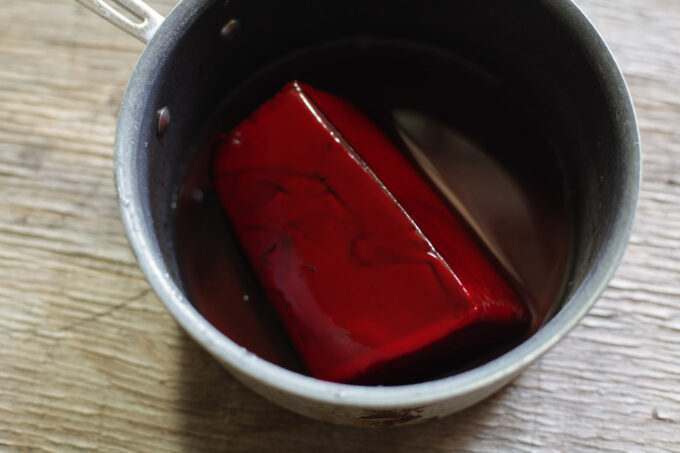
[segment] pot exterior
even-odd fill
[[[379,18],[383,12],[378,1],[351,0],[356,8],[347,7],[346,2],[329,2],[310,12],[329,26],[312,28],[308,36],[285,20],[268,22],[259,29],[248,16],[255,20],[263,10],[247,12],[257,2],[215,2],[208,0],[183,0],[167,19],[145,50],[132,77],[121,108],[116,141],[115,173],[122,217],[133,250],[142,269],[156,293],[182,327],[240,381],[268,399],[295,412],[332,423],[365,426],[392,426],[410,424],[450,414],[480,401],[501,388],[559,341],[588,311],[611,278],[625,249],[632,225],[640,182],[640,159],[637,127],[627,88],[607,48],[587,20],[569,0],[521,2],[487,0],[480,2],[455,2],[427,0],[417,4],[423,14],[412,16],[413,1],[395,0],[393,9],[404,8],[404,16],[394,20],[394,29],[388,29],[390,21],[349,20],[363,5]],[[286,370],[254,356],[216,330],[186,298],[175,255],[171,208],[191,142],[232,82],[246,76],[273,57],[272,52],[320,39],[319,33],[364,32],[379,26],[381,33],[419,33],[442,42],[463,42],[481,49],[483,62],[500,62],[532,73],[536,67],[547,72],[535,78],[538,83],[555,80],[550,101],[563,102],[569,108],[559,111],[552,125],[555,134],[582,134],[571,142],[572,136],[565,136],[565,165],[579,184],[574,195],[579,203],[578,242],[571,284],[558,313],[534,335],[500,358],[461,374],[423,383],[396,387],[361,387],[321,381]],[[506,27],[510,37],[528,38],[513,47],[532,46],[531,64],[523,65],[519,58],[492,58],[493,45],[501,41],[498,27]],[[488,18],[496,25],[485,33],[471,31],[468,41],[454,39],[466,21],[451,25],[456,7]],[[230,5],[238,5],[242,27],[232,48],[212,54],[224,25],[231,17]],[[296,21],[294,5],[305,9],[309,2],[298,0],[289,2],[271,2],[271,14],[290,15],[286,20]],[[525,23],[546,40],[536,39],[536,35],[515,33],[514,23],[529,12],[540,19]],[[156,113],[164,108],[173,115],[165,133],[158,134]],[[238,38],[246,43],[249,31],[261,37],[261,44],[238,51]],[[561,131],[560,119],[580,122],[576,128]],[[449,10],[449,16],[438,14],[437,6]],[[552,108],[550,102],[536,108]],[[269,29],[286,25],[281,31]]]
[[[518,370],[514,375],[504,376],[486,386],[475,389],[465,394],[453,396],[424,404],[404,406],[395,401],[392,405],[386,405],[380,408],[369,408],[358,405],[344,405],[340,403],[331,403],[293,395],[278,388],[271,386],[268,382],[241,373],[227,362],[216,356],[215,358],[238,380],[264,398],[278,405],[298,414],[322,421],[340,425],[368,427],[395,427],[416,424],[450,415],[467,408],[485,399],[511,382],[522,370]]]

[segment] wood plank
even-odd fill
[[[626,76],[637,108],[643,142],[645,172],[637,222],[624,261],[605,294],[584,321],[563,341],[499,394],[460,414],[418,426],[390,430],[335,427],[300,417],[277,407],[244,388],[179,329],[145,282],[127,245],[119,217],[112,176],[112,150],[117,114],[124,88],[143,46],[70,1],[4,0],[0,10],[0,338],[0,451],[177,451],[292,452],[322,450],[330,452],[573,451],[680,451],[680,112],[680,2],[669,0],[579,0],[580,4],[605,36]],[[173,7],[173,0],[150,2],[165,14]]]

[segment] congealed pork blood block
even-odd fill
[[[493,345],[525,331],[531,319],[526,307],[449,206],[377,127],[346,101],[294,81],[217,142],[213,168],[215,184],[222,205],[247,256],[311,375],[320,379],[347,383],[380,384],[406,382],[431,371],[454,366]]]

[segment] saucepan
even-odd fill
[[[603,40],[577,6],[569,0],[485,0],[462,2],[442,0],[323,0],[182,0],[165,19],[140,0],[77,0],[90,9],[147,44],[131,77],[120,111],[115,146],[115,176],[123,222],[137,260],[153,289],[181,326],[239,380],[264,397],[300,414],[331,422],[354,425],[403,425],[451,414],[477,402],[503,387],[568,333],[596,301],[616,269],[628,241],[636,205],[641,171],[638,133],[633,108],[624,80]],[[534,334],[498,358],[458,374],[415,384],[382,387],[339,384],[318,380],[275,365],[249,352],[213,327],[193,305],[178,273],[173,201],[195,139],[224,97],[252,74],[278,58],[317,44],[359,35],[428,43],[470,60],[514,84],[518,99],[524,99],[544,122],[542,127],[559,154],[569,182],[574,212],[572,263],[566,287],[554,312]]]

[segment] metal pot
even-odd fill
[[[640,179],[639,141],[634,113],[624,81],[608,49],[584,15],[570,0],[533,0],[522,2],[483,0],[475,2],[383,0],[304,1],[236,0],[183,0],[165,20],[139,0],[112,0],[140,19],[136,23],[102,0],[77,0],[121,28],[148,43],[133,74],[121,108],[116,139],[115,172],[122,216],[131,246],[152,287],[182,327],[241,381],[268,399],[301,414],[336,423],[358,425],[400,425],[447,415],[476,403],[502,387],[556,343],[586,314],[610,279],[625,249],[633,220]],[[193,140],[222,98],[257,69],[279,57],[311,45],[340,38],[366,35],[430,43],[471,60],[507,80],[532,109],[544,118],[544,127],[559,153],[571,186],[575,209],[575,245],[569,285],[554,316],[533,336],[497,359],[461,374],[417,384],[392,387],[351,386],[321,381],[286,370],[253,355],[216,330],[185,297],[177,271],[177,257],[173,242],[172,201]]]

